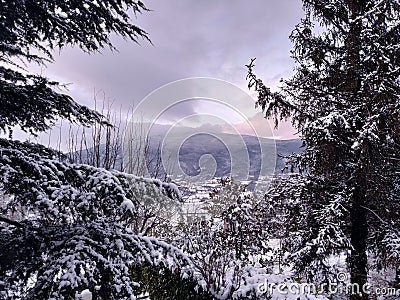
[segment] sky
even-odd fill
[[[138,40],[139,44],[116,37],[112,39],[119,52],[115,52],[105,49],[100,53],[86,54],[76,48],[65,48],[55,56],[55,62],[37,71],[50,78],[68,85],[68,92],[80,103],[93,107],[95,93],[100,101],[104,97],[113,103],[113,108],[127,111],[130,107],[138,105],[149,93],[171,82],[191,77],[210,77],[226,81],[238,86],[255,97],[254,93],[248,91],[246,81],[246,70],[245,65],[249,63],[250,59],[256,57],[256,72],[265,83],[273,89],[277,87],[281,78],[286,78],[293,74],[294,65],[289,52],[292,46],[289,36],[294,27],[303,15],[301,0],[259,0],[245,1],[233,0],[205,1],[191,0],[171,0],[167,1],[144,0],[145,5],[151,10],[138,15],[133,22],[149,34],[152,44],[145,40]],[[164,120],[179,118],[195,113],[200,114],[216,109],[205,102],[200,100],[186,103],[165,113]],[[264,126],[264,121],[259,110],[254,108],[254,103],[241,103],[247,117],[257,119],[256,123]],[[289,124],[283,124],[279,130],[274,132],[277,138],[292,138],[294,131]],[[226,117],[231,114],[226,109]]]

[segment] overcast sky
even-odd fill
[[[138,15],[135,23],[149,33],[153,45],[144,40],[139,40],[140,45],[117,38],[112,39],[120,52],[112,52],[106,49],[100,54],[86,54],[78,49],[67,48],[55,57],[55,61],[40,72],[63,83],[69,83],[69,93],[79,102],[93,107],[93,91],[101,91],[114,102],[114,107],[125,110],[137,103],[156,88],[173,81],[189,77],[211,77],[226,80],[246,89],[246,69],[244,65],[250,62],[250,58],[256,57],[256,71],[270,87],[276,87],[280,78],[291,76],[294,66],[289,53],[292,45],[288,37],[293,28],[299,21],[303,14],[300,0],[256,0],[248,1],[230,0],[206,1],[192,0],[143,0],[151,11]],[[277,134],[283,138],[291,137],[292,131],[289,126],[284,126]],[[181,115],[197,110],[196,103],[189,107],[182,106]],[[254,108],[254,114],[259,112]]]

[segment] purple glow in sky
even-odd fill
[[[115,108],[125,110],[141,101],[147,94],[167,83],[189,77],[211,77],[229,81],[247,91],[245,64],[249,63],[250,58],[257,57],[256,72],[271,88],[276,88],[280,79],[288,77],[292,74],[294,65],[289,52],[292,46],[288,36],[303,15],[300,0],[255,0],[246,2],[237,0],[204,1],[192,0],[171,0],[167,1],[145,0],[145,4],[151,11],[138,15],[134,22],[149,33],[153,45],[144,40],[139,40],[139,45],[115,37],[114,42],[119,52],[112,52],[106,48],[100,53],[88,55],[75,48],[67,48],[55,56],[55,61],[39,72],[62,83],[70,83],[68,92],[80,103],[93,107],[93,91],[102,91],[112,101]],[[189,106],[182,106],[176,114],[183,115],[198,112],[202,107],[202,102]],[[282,138],[292,138],[294,130],[287,124],[283,124],[282,128],[274,134]],[[254,115],[261,113],[250,103],[246,110],[254,110]]]

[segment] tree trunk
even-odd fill
[[[353,196],[353,201],[350,214],[351,220],[351,244],[353,248],[349,258],[350,278],[353,289],[353,291],[360,294],[351,294],[348,299],[355,300],[364,300],[368,299],[368,295],[363,291],[363,287],[367,284],[367,277],[368,273],[367,266],[367,243],[368,231],[366,211],[362,206],[365,204],[365,192],[363,188],[359,186],[356,186]]]
[[[366,197],[365,170],[359,170],[356,173],[356,180],[354,180],[354,191],[352,199],[350,215],[351,227],[350,236],[352,248],[348,261],[350,272],[350,280],[355,293],[349,296],[349,300],[368,300],[368,294],[364,293],[363,288],[367,283],[367,277],[368,273],[367,266],[367,239],[368,235],[367,212],[363,207],[366,203]],[[360,36],[362,28],[362,24],[361,19],[351,23],[346,43],[348,56],[347,61],[352,68],[349,80],[351,81],[350,90],[354,95],[352,101],[358,102],[357,92],[359,91],[359,76],[358,72],[360,61],[360,51],[361,47]],[[364,0],[346,0],[350,13],[350,17],[354,20],[361,15],[364,7]],[[363,154],[360,151],[359,157],[355,157],[355,161],[362,162],[367,161],[362,159]]]

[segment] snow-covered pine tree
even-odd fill
[[[265,228],[263,211],[260,207],[262,203],[253,193],[247,192],[244,185],[235,183],[229,178],[220,179],[221,187],[210,193],[210,200],[202,207],[210,218],[204,219],[200,216],[194,218],[188,223],[179,224],[171,233],[170,242],[182,249],[191,259],[196,269],[197,278],[201,278],[202,287],[217,299],[268,299],[269,294],[262,295],[257,292],[257,287],[260,282],[260,278],[264,278],[270,274],[272,263],[269,259],[272,250],[268,244],[269,235],[265,232]]]
[[[169,245],[156,239],[135,234],[140,198],[151,197],[164,201],[164,197],[177,198],[175,189],[169,184],[164,184],[157,180],[141,178],[115,171],[110,171],[85,165],[75,165],[59,159],[56,152],[39,145],[5,140],[1,140],[0,174],[2,188],[10,198],[4,203],[1,211],[0,220],[5,226],[0,228],[0,284],[3,298],[28,299],[54,299],[74,298],[78,292],[88,289],[101,299],[131,299],[135,295],[138,283],[131,278],[131,274],[135,268],[143,263],[156,265],[162,263],[164,267],[179,268],[183,271],[190,263],[180,251]]]
[[[7,196],[0,205],[0,299],[76,299],[84,289],[89,289],[95,299],[135,299],[135,294],[141,292],[132,275],[133,268],[141,264],[160,264],[164,267],[178,268],[182,273],[190,263],[179,250],[154,238],[135,234],[140,198],[177,199],[177,190],[172,185],[86,165],[71,164],[59,153],[40,145],[12,140],[12,131],[15,126],[33,134],[47,130],[59,118],[86,125],[101,123],[104,116],[77,103],[69,96],[56,91],[59,84],[39,75],[30,74],[16,63],[20,61],[41,63],[52,62],[52,51],[68,45],[76,45],[86,52],[98,51],[105,46],[113,47],[110,41],[110,34],[116,34],[135,41],[139,38],[149,39],[145,32],[131,23],[131,16],[147,9],[141,2],[133,0],[75,1],[51,0],[35,1],[31,0],[21,1],[0,0],[0,132],[10,135],[9,139],[0,138],[0,188]]]
[[[267,117],[275,117],[276,124],[290,116],[304,143],[305,152],[296,159],[306,182],[299,187],[308,204],[312,228],[305,232],[301,242],[298,246],[298,266],[310,270],[309,266],[301,263],[307,258],[325,260],[329,255],[342,251],[349,251],[348,264],[352,282],[361,286],[367,282],[367,254],[376,253],[382,262],[398,261],[398,245],[395,238],[399,231],[399,194],[398,190],[400,151],[399,146],[400,94],[400,3],[396,0],[303,0],[305,16],[293,31],[291,37],[294,44],[292,55],[297,65],[293,78],[284,81],[280,92],[273,92],[256,77],[253,71],[253,61],[248,67],[249,87],[258,91],[258,103],[265,112]],[[367,299],[365,295],[353,295],[351,299]]]

